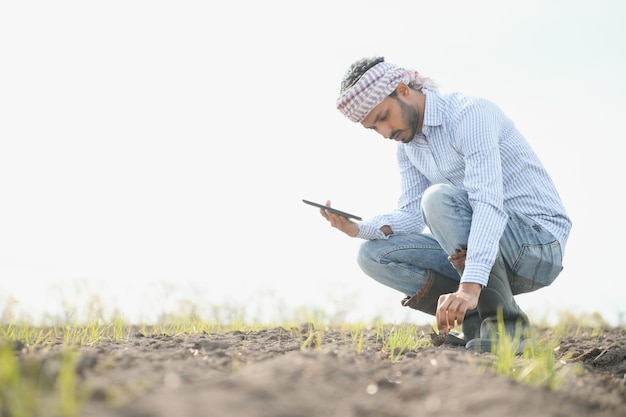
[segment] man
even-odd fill
[[[561,271],[564,251],[571,227],[571,222],[552,181],[539,159],[510,119],[490,101],[457,93],[441,94],[431,80],[413,71],[386,62],[382,56],[360,59],[352,64],[342,80],[337,107],[348,119],[397,142],[397,155],[402,187],[396,211],[358,223],[321,208],[320,213],[336,228],[350,236],[365,239],[358,254],[358,262],[363,271],[374,279],[405,294],[403,305],[434,315],[440,335],[476,351],[491,351],[501,334],[497,325],[499,317],[507,334],[523,341],[517,347],[521,353],[525,331],[529,328],[529,320],[514,300],[514,295],[535,290],[551,284]],[[464,339],[449,332],[461,325]]]

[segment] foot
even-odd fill
[[[498,349],[505,349],[512,348],[518,356],[523,353],[528,332],[530,326],[528,322],[520,321],[510,321],[506,320],[498,324],[497,318],[493,317],[483,321],[480,328],[480,337],[470,340],[466,345],[467,349],[477,352],[491,352],[496,353]],[[503,335],[507,340],[502,339]]]

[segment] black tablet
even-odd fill
[[[339,210],[332,207],[328,207],[328,206],[310,201],[303,199],[302,201],[307,204],[320,208],[327,210],[347,218],[351,218],[357,220],[362,220],[362,218],[358,216]]]

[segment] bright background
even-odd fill
[[[192,311],[207,317],[233,310],[255,320],[281,318],[296,310],[321,311],[354,320],[431,322],[431,317],[400,307],[401,295],[365,276],[354,261],[360,242],[332,229],[302,198],[325,201],[366,218],[393,209],[400,189],[393,144],[347,121],[334,107],[342,75],[353,61],[367,55],[384,55],[387,61],[416,69],[438,82],[442,91],[458,90],[492,99],[511,116],[549,169],[574,222],[562,274],[550,288],[519,297],[519,303],[537,321],[568,310],[572,314],[600,313],[608,322],[623,323],[625,285],[621,237],[626,235],[621,207],[623,184],[623,119],[626,108],[626,3],[620,0],[496,1],[277,1],[39,1],[1,2],[0,12],[0,313],[37,321],[62,317],[78,318],[94,311],[119,314],[131,321],[151,321],[164,313]]]

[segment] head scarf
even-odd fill
[[[434,88],[434,84],[428,83],[429,79],[421,76],[417,71],[404,69],[393,64],[385,62],[381,62],[364,73],[355,85],[341,92],[336,104],[339,111],[353,122],[362,122],[369,113],[388,96],[392,93],[401,82],[410,85],[419,90],[423,87],[428,87],[427,83]]]

